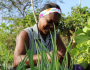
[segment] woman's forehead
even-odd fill
[[[52,19],[59,20],[60,20],[60,15],[57,13],[51,13],[43,17],[48,20],[54,20]]]

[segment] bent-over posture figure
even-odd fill
[[[41,40],[43,44],[47,47],[50,52],[51,52],[52,47],[53,49],[52,40],[50,35],[50,31],[51,31],[53,35],[54,33],[54,26],[55,24],[55,28],[58,29],[58,27],[61,17],[61,10],[59,6],[57,4],[53,3],[48,3],[50,4],[46,4],[41,10],[39,16],[39,22],[34,25],[33,27],[29,27],[21,31],[20,33],[17,37],[15,50],[14,52],[14,56],[13,61],[14,67],[17,67],[21,61],[21,57],[23,59],[25,57],[26,51],[25,46],[23,40],[25,41],[26,45],[28,50],[32,48],[32,41],[33,43],[33,54],[34,52],[33,59],[35,65],[38,63],[36,63],[38,59],[36,47],[35,41],[39,44],[37,41],[37,38],[40,42]],[[64,57],[66,50],[66,49],[62,41],[61,40],[61,39],[57,33],[56,36],[56,42],[58,53],[59,57],[60,55],[59,60],[63,61],[62,60],[61,58]],[[29,60],[28,58],[26,62],[27,66],[28,67],[30,66],[29,61]],[[47,55],[50,62],[50,57],[47,53],[47,52],[46,53]],[[69,63],[70,63],[70,55],[68,59]],[[39,55],[40,60],[41,59],[41,55]],[[39,47],[40,48],[41,48],[40,44]]]

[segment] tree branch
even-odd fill
[[[36,18],[34,9],[33,4],[33,0],[31,0],[31,2],[33,13],[36,23],[37,23],[37,18]]]

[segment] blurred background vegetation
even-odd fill
[[[1,0],[0,3],[0,10],[2,13],[2,15],[0,15],[2,18],[1,20],[0,18],[0,58],[1,62],[7,66],[8,65],[13,66],[13,55],[16,43],[16,37],[22,29],[27,28],[25,27],[30,27],[34,25],[36,23],[34,18],[30,0]],[[76,26],[77,27],[81,29],[83,29],[84,26],[83,25],[87,24],[87,19],[90,18],[90,8],[86,7],[81,8],[80,5],[77,5],[71,8],[71,14],[66,17],[64,13],[62,13],[62,17],[60,23],[58,31],[58,34],[60,34],[61,38],[65,45],[67,47],[75,31]],[[40,6],[43,1],[44,0],[33,0],[33,3],[36,17],[38,18],[39,13],[41,6]],[[72,43],[71,48],[72,48],[76,47],[77,43],[76,44],[74,37]],[[47,0],[44,2],[48,3],[51,1]]]

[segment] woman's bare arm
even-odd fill
[[[21,59],[24,59],[26,52],[25,46],[26,43],[26,47],[28,50],[29,46],[29,37],[26,31],[22,31],[17,37],[17,41],[14,53],[13,61],[14,67],[17,67],[21,61]],[[34,64],[36,64],[35,60],[36,62],[38,59],[37,55],[33,55]],[[27,67],[31,65],[29,65],[29,60],[28,58],[26,62],[27,66]],[[25,44],[23,43],[25,42]]]
[[[66,52],[66,49],[59,35],[57,35],[57,40],[56,41],[58,53],[59,59],[62,63],[62,61]],[[71,59],[69,53],[68,54],[68,67],[70,65],[70,61]]]

